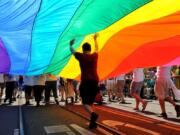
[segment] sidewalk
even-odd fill
[[[125,110],[125,111],[137,113],[144,116],[152,118],[159,120],[164,121],[175,124],[180,125],[180,117],[178,118],[176,117],[176,113],[173,106],[170,103],[166,102],[165,104],[168,117],[168,119],[164,119],[161,117],[159,117],[159,116],[161,112],[160,106],[158,100],[147,100],[148,102],[147,106],[144,113],[143,113],[140,111],[136,111],[132,109],[135,107],[135,102],[134,98],[125,98],[125,99],[127,103],[128,104],[122,104],[118,102],[109,102],[107,98],[108,97],[103,97],[106,104],[103,105],[105,106],[112,107],[118,109]],[[141,104],[140,105],[140,110],[142,109]],[[180,106],[180,103],[176,103],[179,104]]]

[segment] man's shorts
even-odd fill
[[[31,96],[31,93],[33,89],[33,86],[28,86],[26,85],[24,86],[25,92],[28,96]]]
[[[139,96],[143,85],[143,82],[134,82],[134,80],[131,84],[130,88],[131,94],[135,94],[133,93],[138,94],[139,94]]]
[[[82,81],[80,85],[80,95],[82,99],[82,103],[84,104],[88,104],[89,105],[93,104],[96,96],[99,90],[98,87],[98,81],[92,80],[85,80],[87,81]]]

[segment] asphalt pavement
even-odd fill
[[[176,118],[176,114],[172,105],[166,102],[166,106],[168,117],[168,119],[164,119],[158,116],[160,113],[160,108],[159,104],[157,100],[149,100],[147,107],[144,113],[137,111],[133,110],[135,103],[134,98],[126,98],[126,104],[121,104],[115,101],[113,102],[109,102],[106,97],[104,98],[105,104],[101,105],[96,105],[96,111],[100,116],[98,120],[98,128],[93,130],[88,130],[89,116],[84,110],[81,104],[79,103],[72,105],[67,105],[66,106],[64,102],[60,102],[60,106],[53,103],[53,99],[52,97],[50,105],[45,105],[42,101],[40,107],[36,107],[34,100],[31,100],[32,105],[28,106],[23,105],[25,104],[24,97],[19,99],[11,105],[5,104],[2,101],[0,104],[0,135],[19,135],[22,130],[25,135],[81,135],[110,135],[114,134],[141,135],[180,135],[180,118]],[[20,119],[20,114],[22,114],[22,119]]]

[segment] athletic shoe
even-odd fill
[[[96,121],[98,118],[98,114],[97,114],[93,112],[91,114],[90,124],[89,125],[89,129],[92,129],[97,128],[97,124]]]

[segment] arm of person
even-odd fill
[[[74,51],[73,45],[75,41],[75,39],[72,39],[69,44],[70,46],[70,50],[72,54],[75,54],[75,49]]]
[[[99,45],[98,47],[97,37],[99,36],[97,32],[94,36],[95,48],[95,52],[98,53]]]

